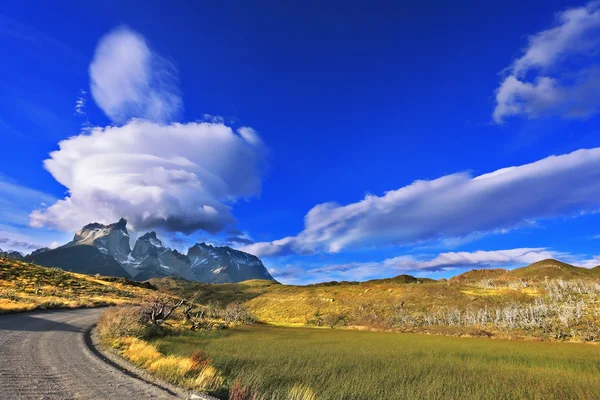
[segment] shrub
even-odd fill
[[[5,298],[9,300],[14,301],[16,302],[20,300],[20,298],[17,290],[13,289],[6,289],[1,291],[0,292],[0,298]]]
[[[191,359],[193,364],[192,365],[192,371],[200,372],[202,369],[210,365],[211,361],[211,360],[204,352],[200,351],[195,351],[192,355]]]
[[[151,330],[145,322],[142,313],[141,308],[137,307],[115,307],[107,310],[102,314],[98,322],[98,332],[102,340],[108,341],[125,337],[130,337],[141,338],[150,336]]]
[[[254,322],[254,319],[246,308],[239,302],[235,302],[228,304],[224,311],[223,316],[227,324],[233,323],[234,324],[248,324]]]
[[[259,400],[263,398],[255,392],[251,391],[249,387],[244,385],[239,377],[234,381],[229,390],[229,394],[228,399],[231,400]]]
[[[333,329],[334,328],[340,326],[345,326],[346,324],[346,320],[344,316],[340,314],[332,313],[328,313],[330,314],[326,314],[323,318],[323,323]]]

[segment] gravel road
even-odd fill
[[[6,315],[0,317],[0,399],[158,399],[171,399],[178,398],[176,394],[148,383],[133,376],[127,374],[98,357],[86,344],[86,332],[97,320],[103,310],[97,309],[83,309]]]

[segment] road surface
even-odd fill
[[[175,393],[158,387],[127,374],[103,360],[86,345],[86,331],[97,321],[102,309],[81,309],[6,315],[0,316],[0,399],[49,399],[171,399],[178,398]]]

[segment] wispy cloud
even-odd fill
[[[43,246],[31,243],[24,241],[20,241],[14,240],[4,237],[0,237],[0,248],[6,251],[11,250],[20,251],[14,249],[20,249],[33,250],[41,248]]]
[[[452,271],[459,273],[467,269],[480,268],[517,267],[526,265],[549,258],[557,258],[583,267],[590,268],[600,264],[600,257],[590,257],[559,252],[546,248],[518,248],[512,249],[489,251],[459,252],[450,252],[442,253],[432,258],[428,258],[424,256],[404,255],[377,262],[334,264],[306,269],[290,266],[269,270],[275,278],[286,283],[310,283],[331,281],[376,279],[391,277],[405,273],[410,273],[418,275],[426,275],[433,272]]]
[[[85,116],[86,116],[86,112],[85,109],[86,105],[87,97],[86,98],[87,93],[85,90],[81,89],[79,95],[76,100],[74,109],[76,115]]]
[[[61,233],[44,230],[30,229],[25,227],[17,226],[17,227],[4,224],[0,224],[0,248],[5,251],[18,251],[24,254],[30,253],[32,251],[44,247],[54,248],[67,241],[70,240],[70,235],[61,234]]]
[[[32,189],[11,180],[4,176],[0,175],[0,222],[21,225],[27,225],[29,213],[34,209],[44,205],[57,201],[55,197],[40,191]]]
[[[496,93],[497,104],[493,114],[494,121],[501,124],[507,117],[521,115],[530,118],[549,116],[585,119],[600,112],[600,98],[596,95],[600,90],[600,68],[597,49],[600,44],[600,2],[594,1],[582,7],[571,8],[557,14],[555,26],[530,36],[528,43],[522,54],[507,70],[509,74],[502,82]]]
[[[89,68],[91,83],[91,92],[95,101],[108,117],[117,123],[123,123],[133,118],[139,118],[159,122],[168,122],[178,115],[182,106],[178,85],[178,72],[173,64],[150,49],[143,36],[125,27],[121,27],[113,31],[102,38],[97,46],[94,58]]]
[[[31,26],[22,23],[6,16],[0,13],[0,35],[10,39],[19,41],[39,50],[45,52],[69,59],[85,66],[86,57],[81,51],[74,47]]]
[[[552,156],[529,164],[505,168],[486,174],[474,177],[467,173],[456,173],[429,181],[416,181],[409,185],[386,193],[382,196],[369,195],[359,202],[343,205],[335,203],[323,203],[312,208],[305,217],[305,229],[297,235],[270,242],[262,242],[242,247],[246,251],[261,256],[270,256],[291,253],[312,253],[316,251],[338,252],[346,248],[364,248],[373,246],[404,245],[425,241],[440,240],[515,228],[540,219],[585,212],[595,211],[600,205],[600,147],[559,156]]]
[[[76,100],[74,110],[76,115],[82,117],[83,121],[81,125],[82,132],[87,133],[91,132],[93,127],[89,120],[86,110],[87,101],[88,97],[88,93],[84,89],[80,89],[79,95]]]

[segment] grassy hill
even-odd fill
[[[456,276],[450,279],[449,282],[457,284],[472,284],[486,280],[490,280],[494,282],[501,283],[513,282],[519,280],[535,283],[539,283],[547,279],[554,280],[558,279],[567,280],[589,280],[600,279],[600,267],[596,267],[591,269],[574,266],[554,259],[546,259],[521,268],[517,268],[512,270],[500,269],[475,269]]]
[[[124,278],[96,276],[67,272],[57,268],[49,268],[11,259],[0,259],[0,314],[5,313],[27,311],[38,309],[92,307],[106,305],[137,303],[144,297],[154,292],[155,288],[150,283],[141,283]]]
[[[563,279],[568,280],[577,279],[600,278],[600,269],[598,268],[590,269],[578,267],[553,259],[547,259],[532,264],[528,266],[509,271],[506,275],[506,279],[512,279],[517,278],[535,281],[546,279]]]

